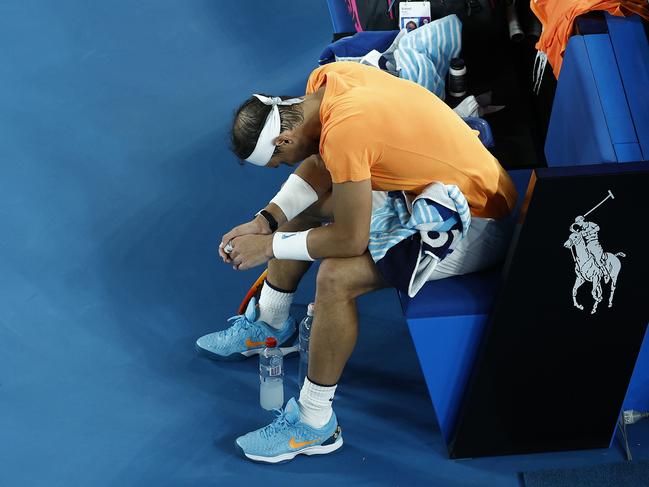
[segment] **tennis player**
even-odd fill
[[[332,405],[338,381],[355,345],[357,336],[356,297],[389,285],[367,251],[372,210],[372,190],[386,191],[400,190],[417,194],[434,181],[458,186],[469,204],[472,220],[469,232],[451,255],[438,264],[433,279],[475,271],[493,264],[504,255],[509,239],[505,223],[518,198],[513,183],[495,158],[483,146],[473,131],[441,100],[421,86],[367,66],[349,62],[337,62],[315,69],[308,79],[305,96],[295,98],[254,95],[237,110],[232,129],[232,147],[235,155],[251,164],[268,167],[297,166],[275,197],[251,220],[224,234],[219,250],[222,261],[240,270],[268,264],[268,273],[258,304],[252,299],[245,314],[236,317],[227,329],[198,338],[197,347],[215,359],[230,360],[258,354],[266,337],[273,336],[286,347],[296,331],[296,321],[289,313],[293,295],[302,277],[314,260],[320,260],[316,286],[315,315],[310,342],[308,374],[297,401],[292,397],[274,423],[235,439],[238,450],[250,460],[275,463],[292,459],[299,454],[326,454],[343,446],[341,430]]]

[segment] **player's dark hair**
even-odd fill
[[[253,96],[247,100],[236,110],[231,130],[231,151],[242,161],[251,155],[262,130],[266,119],[272,107],[263,103],[257,98]],[[303,110],[300,103],[286,106],[278,105],[281,121],[281,132],[295,128],[302,123],[304,119]],[[296,97],[290,96],[280,96],[282,100],[291,99]],[[279,153],[279,147],[276,148],[273,155]]]

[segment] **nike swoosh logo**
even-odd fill
[[[284,234],[282,235],[282,239],[286,239],[292,237],[296,235],[296,233],[291,233],[293,234]]]
[[[316,443],[319,439],[312,440],[310,441],[296,442],[294,437],[291,437],[289,441],[289,445],[291,449],[296,449]]]
[[[246,347],[250,348],[259,347],[266,344],[265,343],[264,341],[253,341],[249,338],[247,338],[245,342]]]

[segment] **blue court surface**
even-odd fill
[[[227,133],[234,108],[253,92],[300,95],[323,46],[331,40],[331,25],[325,1],[219,2],[209,0],[116,2],[9,0],[0,3],[0,486],[137,486],[338,485],[519,486],[522,471],[564,468],[623,461],[622,450],[616,445],[607,450],[449,461],[395,292],[389,289],[360,299],[360,324],[359,344],[339,386],[335,407],[343,428],[345,447],[324,457],[302,457],[278,467],[253,464],[236,455],[234,438],[267,423],[273,417],[258,406],[257,361],[220,364],[195,355],[194,342],[199,335],[223,328],[260,269],[239,273],[219,262],[216,248],[223,232],[248,219],[272,197],[289,172],[238,165],[228,150]],[[649,458],[649,427],[641,423],[629,429],[636,458]],[[314,268],[296,298],[298,315],[314,294]],[[296,394],[297,359],[287,360],[287,395]]]

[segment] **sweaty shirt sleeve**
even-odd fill
[[[363,137],[354,136],[355,131],[346,131],[341,128],[335,127],[327,133],[323,144],[321,144],[321,156],[331,176],[333,183],[339,183],[351,181],[362,181],[371,178],[370,168],[376,160],[377,156],[372,149],[364,146]]]

